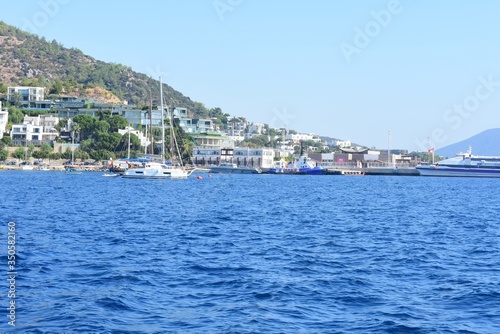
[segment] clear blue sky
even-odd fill
[[[223,112],[272,125],[344,139],[365,145],[386,148],[390,131],[391,147],[425,151],[428,137],[432,146],[439,148],[500,125],[500,1],[491,0],[473,1],[449,0],[394,1],[380,0],[349,1],[227,0],[101,1],[91,0],[14,0],[2,2],[1,20],[49,39],[55,39],[67,47],[77,47],[85,53],[103,61],[121,63],[154,77],[161,74],[169,85],[208,107],[221,107]]]

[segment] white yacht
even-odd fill
[[[193,170],[186,170],[177,166],[173,166],[162,163],[154,162],[147,162],[142,164],[142,166],[135,167],[131,164],[129,168],[123,173],[123,178],[160,178],[185,179],[191,174]]]
[[[212,173],[220,173],[241,174],[259,174],[262,172],[260,168],[244,167],[238,167],[238,165],[234,163],[221,163],[217,166],[213,166],[209,168]]]
[[[472,155],[472,151],[470,147],[466,153],[458,153],[455,157],[443,160],[433,164],[427,165],[419,165],[415,167],[419,171],[420,175],[427,176],[433,176],[482,177],[500,177],[500,156],[478,156]]]

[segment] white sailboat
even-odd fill
[[[30,171],[34,170],[34,167],[30,164],[28,154],[27,136],[26,138],[25,143],[25,160],[23,165],[22,168],[23,171]]]
[[[74,146],[73,148],[74,142],[74,133],[73,131],[72,140],[71,161],[71,165],[70,165],[65,168],[66,174],[71,175],[78,175],[82,174],[83,171],[84,170],[75,165],[74,156]]]
[[[182,161],[180,166],[169,165],[165,163],[165,136],[164,113],[162,83],[162,79],[160,76],[160,104],[162,119],[162,139],[161,162],[142,162],[136,169],[133,165],[128,169],[127,169],[123,175],[124,178],[145,178],[160,179],[164,178],[179,179],[186,179],[194,170],[186,170],[182,165]],[[172,129],[173,123],[170,109],[171,129]],[[172,131],[171,136],[172,140],[176,140]],[[170,152],[173,158],[174,152]]]

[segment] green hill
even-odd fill
[[[159,92],[158,80],[153,79],[144,74],[133,71],[130,67],[119,64],[103,62],[84,54],[81,50],[74,48],[65,48],[55,40],[48,42],[42,37],[28,33],[0,21],[0,82],[7,86],[18,85],[30,85],[46,87],[54,94],[78,94],[93,88],[100,87],[110,92],[119,99],[140,106],[149,105],[149,89],[151,89],[153,100],[158,100]],[[195,116],[206,117],[209,113],[203,104],[192,100],[164,83],[164,96],[172,100],[173,105],[188,108]]]

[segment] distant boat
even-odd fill
[[[157,179],[164,178],[183,179],[188,177],[194,170],[185,170],[174,166],[168,165],[164,163],[152,162],[147,162],[142,164],[139,168],[134,168],[133,165],[128,169],[126,171],[123,175],[124,178],[155,178]]]
[[[191,168],[187,168],[187,170],[191,170],[195,173],[210,173],[211,171],[211,169],[209,168],[203,168],[193,167],[189,167]]]
[[[314,175],[322,175],[326,173],[327,169],[322,166],[318,166],[315,162],[305,154],[303,146],[301,141],[300,146],[300,154],[299,158],[295,161],[288,164],[286,168],[283,169],[283,173]]]
[[[286,167],[286,162],[282,160],[275,162],[273,167],[268,169],[267,173],[272,174],[283,174]]]
[[[430,165],[419,165],[415,167],[422,176],[437,176],[460,177],[479,177],[496,178],[500,177],[500,157],[496,156],[476,156],[472,155],[472,151],[470,147],[466,153],[458,153],[455,157],[443,160]]]
[[[84,170],[72,167],[67,167],[66,170],[66,174],[71,175],[80,175],[83,171]]]
[[[301,156],[294,162],[290,162],[287,167],[282,171],[285,173],[300,174],[313,175],[322,175],[326,173],[327,169],[322,166],[316,166],[312,159],[306,156]]]
[[[123,175],[127,169],[127,168],[120,165],[116,166],[117,165],[111,165],[109,168],[109,170],[110,172],[115,174],[116,175]]]
[[[28,141],[26,137],[25,144],[25,160],[23,165],[22,168],[23,171],[30,171],[34,170],[34,167],[30,164],[28,160],[29,160],[30,156],[28,156],[28,145],[27,143]]]
[[[259,174],[262,172],[260,168],[242,167],[238,167],[237,164],[233,163],[222,163],[217,166],[211,167],[210,168],[210,172],[215,173],[220,173],[241,174]]]
[[[25,171],[30,171],[34,170],[34,167],[32,165],[26,164],[22,166],[22,170]]]
[[[120,174],[112,173],[106,173],[101,176],[106,177],[115,177],[119,175]]]

